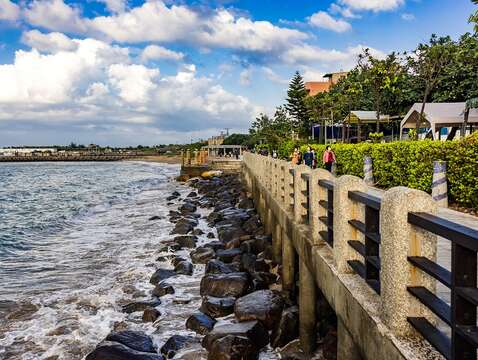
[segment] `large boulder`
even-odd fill
[[[170,234],[183,234],[181,235],[187,234],[193,230],[194,228],[194,226],[189,223],[179,223],[178,221],[173,229]]]
[[[215,251],[225,249],[225,244],[219,241],[213,241],[208,243],[207,243],[203,245],[204,247],[213,249]]]
[[[212,331],[205,336],[202,342],[203,347],[210,351],[214,342],[221,338],[225,337],[229,335],[247,337],[254,345],[256,349],[261,349],[269,343],[269,334],[266,328],[258,321],[251,321],[238,323],[233,320],[226,321],[217,322]]]
[[[194,264],[206,264],[209,260],[214,259],[216,255],[214,250],[208,247],[199,247],[190,253],[191,259]]]
[[[129,314],[136,312],[143,311],[147,309],[147,308],[159,306],[162,302],[158,299],[154,299],[156,300],[144,301],[132,302],[127,304],[122,307],[122,312]]]
[[[197,211],[197,207],[193,204],[190,202],[185,202],[179,209],[179,210],[181,213],[181,214],[185,215],[196,212]]]
[[[148,307],[150,308],[146,308],[143,313],[142,320],[144,322],[150,322],[154,323],[161,315],[160,311],[152,307]]]
[[[273,348],[282,347],[299,336],[299,310],[297,306],[293,306],[283,310],[280,321],[274,329],[272,333],[271,340],[271,345]]]
[[[85,360],[164,360],[164,357],[158,354],[154,353],[143,352],[137,351],[117,342],[105,341],[97,346],[94,350],[85,357]]]
[[[244,295],[249,291],[251,284],[249,277],[246,273],[231,273],[227,274],[208,274],[202,278],[200,286],[200,294],[203,296],[207,295],[217,297],[240,297]]]
[[[226,264],[221,261],[216,259],[212,259],[207,262],[205,270],[205,274],[226,274],[234,272],[237,272],[237,267],[231,264]]]
[[[156,270],[154,274],[151,276],[150,281],[151,284],[155,285],[164,280],[176,275],[176,272],[173,270],[164,269],[160,268],[161,269]]]
[[[113,332],[106,336],[106,341],[117,342],[122,344],[134,350],[142,352],[156,353],[156,349],[153,345],[152,339],[147,335],[139,331],[125,330],[127,331]]]
[[[174,238],[174,242],[178,244],[181,248],[195,248],[196,246],[197,236],[193,235],[180,235],[182,236],[177,236]]]
[[[261,226],[261,222],[259,216],[257,215],[255,215],[243,223],[242,228],[246,233],[250,234],[254,234],[258,231]]]
[[[248,198],[242,198],[237,205],[238,208],[241,209],[253,209],[254,207],[254,203],[252,199]]]
[[[199,312],[192,315],[187,319],[186,324],[186,328],[194,331],[199,334],[204,335],[210,332],[213,328],[216,320],[209,316],[201,312]]]
[[[245,233],[243,229],[239,226],[231,225],[223,225],[225,226],[217,227],[218,239],[223,242],[227,242],[245,235]]]
[[[280,320],[284,304],[283,298],[277,293],[270,290],[259,290],[237,299],[235,303],[234,312],[239,321],[260,320],[270,331]]]
[[[232,249],[218,250],[216,253],[217,258],[225,263],[232,263],[235,258],[240,256],[242,253],[241,249],[235,248],[230,248]]]
[[[210,350],[208,354],[208,360],[254,360],[258,359],[259,352],[252,341],[248,337],[242,336],[232,335],[228,335],[215,341],[212,345]]]
[[[170,359],[174,357],[178,351],[188,346],[188,345],[196,343],[198,341],[194,337],[190,336],[178,335],[174,335],[169,338],[161,348],[161,353],[167,358],[165,359]]]
[[[183,275],[187,275],[189,276],[193,274],[193,266],[190,262],[186,261],[181,261],[175,266],[175,270],[174,271],[178,274]]]
[[[226,316],[232,314],[234,311],[234,305],[236,300],[234,297],[218,298],[210,296],[205,296],[203,298],[200,310],[204,313],[208,315],[213,318],[217,318]]]

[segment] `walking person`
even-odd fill
[[[332,172],[332,167],[335,162],[336,162],[336,158],[335,154],[332,150],[330,146],[327,146],[325,151],[323,155],[323,163],[325,164],[325,168],[330,172]]]
[[[317,167],[317,155],[314,149],[311,150],[313,156],[312,167],[314,169],[318,168]]]
[[[295,148],[291,156],[291,161],[292,165],[295,165],[299,164],[299,152],[298,148]]]
[[[308,146],[307,150],[304,154],[303,158],[304,162],[305,165],[311,167],[312,169],[313,165],[313,161],[314,155],[312,151],[310,146]]]

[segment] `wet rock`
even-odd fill
[[[193,230],[195,228],[189,223],[179,223],[178,221],[173,229],[170,234],[183,234],[181,235],[187,234]]]
[[[171,277],[176,275],[175,271],[174,270],[170,270],[159,268],[161,269],[156,270],[156,272],[151,276],[150,281],[151,284],[155,285],[164,280]]]
[[[174,270],[177,274],[184,275],[189,275],[189,276],[193,274],[193,266],[190,262],[186,261],[181,261],[176,265]]]
[[[277,293],[270,290],[259,290],[240,298],[236,300],[234,310],[235,315],[239,321],[260,320],[269,330],[274,328],[274,327],[280,320],[284,304],[282,297]]]
[[[225,337],[229,335],[247,337],[254,345],[256,349],[261,349],[269,343],[269,334],[266,328],[258,321],[250,321],[238,323],[237,323],[230,320],[226,321],[217,322],[212,331],[205,336],[202,342],[203,347],[210,351],[214,342],[221,338]]]
[[[174,287],[170,285],[163,281],[156,285],[152,292],[152,295],[157,297],[161,297],[170,294],[174,294],[175,292]]]
[[[245,253],[241,255],[241,269],[242,271],[246,271],[252,274],[252,273],[257,272],[266,272],[270,270],[270,266],[268,265],[264,259],[258,259],[257,256],[251,253]]]
[[[166,244],[160,248],[159,247],[159,252],[167,252],[180,250],[180,246],[177,244],[173,243],[170,243]]]
[[[141,352],[130,348],[120,343],[116,342],[104,341],[97,346],[92,352],[85,357],[85,360],[164,360],[164,357],[155,353]]]
[[[190,336],[177,335],[173,335],[167,340],[160,350],[163,355],[164,355],[166,359],[170,359],[174,357],[178,351],[186,347],[191,344],[198,342],[194,337]]]
[[[225,244],[219,241],[213,241],[204,245],[204,247],[212,248],[215,251],[225,249]]]
[[[108,341],[120,343],[136,351],[154,353],[156,352],[151,338],[142,332],[130,330],[118,332],[113,332],[108,335],[105,340]]]
[[[197,193],[193,191],[194,192],[190,192],[187,196],[188,197],[196,197],[199,195]]]
[[[211,225],[213,225],[222,220],[223,218],[222,214],[221,214],[217,212],[212,212],[208,215],[207,220],[207,222]]]
[[[178,196],[175,196],[171,195],[167,197],[166,196],[166,200],[169,202],[174,200],[178,198]]]
[[[237,205],[238,208],[241,209],[253,209],[254,207],[254,203],[252,199],[248,198],[242,198]]]
[[[201,312],[199,312],[192,315],[187,319],[186,324],[186,328],[194,331],[199,334],[204,335],[210,332],[213,328],[216,321],[211,317]]]
[[[205,296],[202,301],[202,304],[200,310],[204,313],[214,318],[223,317],[232,314],[234,310],[235,298],[231,297],[222,298],[218,298],[210,296]]]
[[[148,219],[149,221],[153,221],[162,219],[162,217],[158,216],[153,216]]]
[[[273,330],[271,338],[271,345],[273,348],[280,347],[284,346],[294,339],[298,338],[299,334],[299,311],[297,305],[283,310],[281,318],[276,328]]]
[[[188,261],[183,257],[179,256],[176,256],[172,259],[171,263],[174,267],[178,264],[183,261]]]
[[[242,254],[242,250],[235,248],[231,248],[233,249],[218,250],[216,253],[217,258],[224,262],[225,263],[229,263],[233,262],[234,259]]]
[[[207,238],[211,239],[215,238],[215,236],[213,232],[208,232],[207,237]]]
[[[156,258],[156,261],[161,262],[166,262],[172,260],[174,257],[174,255],[161,255]]]
[[[158,299],[147,301],[142,301],[129,303],[123,306],[122,308],[122,312],[129,314],[136,312],[143,311],[148,308],[153,307],[159,306],[162,302]]]
[[[199,236],[204,234],[204,231],[198,228],[197,228],[192,231],[192,235],[194,235]]]
[[[179,209],[179,210],[183,215],[186,214],[193,213],[197,211],[197,209],[196,205],[195,205],[190,202],[185,202]]]
[[[38,311],[39,307],[38,306],[28,302],[24,302],[18,303],[12,301],[7,303],[9,304],[5,306],[4,312],[9,314],[5,317],[9,320],[22,321],[30,320],[34,314]]]
[[[277,280],[277,275],[267,272],[253,272],[252,275],[254,287],[254,290],[268,289],[270,285],[274,284]]]
[[[222,226],[217,228],[218,238],[220,241],[225,242],[238,238],[246,234],[245,233],[244,231],[241,227],[237,226],[229,225],[231,226]]]
[[[161,315],[160,311],[154,308],[150,307],[151,308],[146,308],[143,313],[142,320],[144,322],[152,322],[154,323]]]
[[[260,219],[258,215],[255,215],[243,223],[242,228],[245,232],[251,234],[256,233],[259,228],[261,227],[261,223]]]
[[[244,336],[228,335],[213,342],[208,355],[208,360],[254,360],[258,359],[259,351],[251,340]]]
[[[216,255],[214,250],[210,248],[206,247],[198,247],[198,248],[190,253],[191,258],[193,263],[198,264],[204,264],[208,262],[211,259],[215,258]]]
[[[221,261],[216,259],[212,259],[207,262],[205,270],[205,274],[226,274],[230,273],[237,272],[237,268],[232,265],[226,264]]]
[[[202,296],[207,295],[217,297],[240,297],[244,295],[249,291],[251,283],[247,273],[231,273],[229,274],[208,274],[202,278],[200,288],[200,293]]]
[[[182,248],[195,248],[196,246],[197,236],[193,235],[184,235],[180,236],[176,236],[174,239],[174,243],[175,242]]]

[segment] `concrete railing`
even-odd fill
[[[478,302],[476,254],[478,247],[478,232],[436,217],[437,206],[430,196],[424,192],[403,187],[396,187],[382,193],[372,190],[361,178],[345,175],[337,178],[323,169],[313,170],[305,166],[294,166],[287,162],[253,154],[245,154],[243,175],[253,195],[266,230],[273,234],[274,259],[282,265],[282,287],[294,297],[296,272],[299,272],[299,300],[301,341],[304,351],[310,353],[314,347],[317,286],[337,314],[339,338],[338,354],[340,359],[399,359],[408,358],[421,359],[440,358],[467,359],[476,357],[476,306]],[[457,264],[449,271],[436,264],[437,235],[453,241],[453,248],[460,245],[469,267],[465,269]],[[441,300],[435,294],[437,280],[450,287],[452,294],[451,306]],[[450,325],[452,336],[448,337],[439,331],[436,325],[439,318]],[[466,280],[456,280],[467,288],[456,289],[451,280],[456,273]]]

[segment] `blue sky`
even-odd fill
[[[354,66],[358,53],[368,46],[378,58],[392,51],[412,50],[419,42],[427,41],[432,33],[457,37],[472,29],[466,20],[475,8],[470,0],[340,0],[330,1],[240,0],[192,1],[156,0],[24,0],[20,1],[0,0],[0,138],[0,146],[62,144],[71,142],[128,145],[184,142],[213,135],[227,127],[239,132],[246,131],[253,118],[261,112],[272,113],[275,107],[283,102],[288,81],[297,69],[308,80],[320,80],[325,72],[347,70]]]

